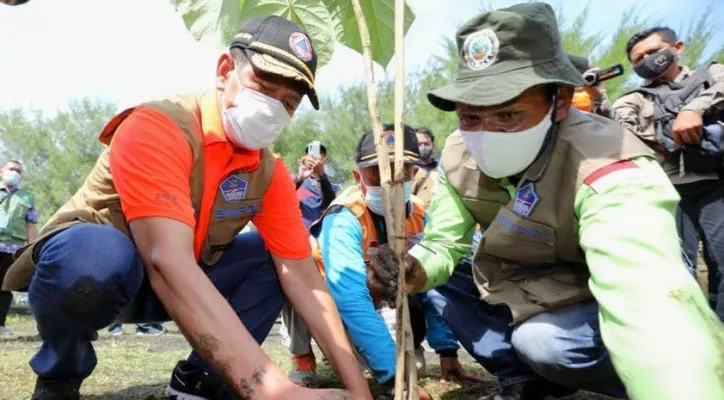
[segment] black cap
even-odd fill
[[[248,57],[254,68],[301,82],[307,88],[306,94],[315,109],[319,109],[319,102],[315,87],[315,76],[317,64],[317,56],[307,32],[304,28],[286,19],[276,16],[252,19],[243,25],[230,47],[243,49]]]
[[[373,132],[368,130],[360,139],[357,144],[355,151],[355,161],[358,167],[361,168],[378,165],[378,160]],[[408,164],[421,165],[422,161],[420,158],[417,137],[415,130],[409,126],[404,125],[404,162]],[[386,124],[383,128],[383,133],[389,156],[390,163],[394,161],[395,145],[394,126],[390,124]]]

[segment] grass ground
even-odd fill
[[[188,355],[189,347],[184,338],[172,324],[167,324],[168,333],[157,337],[136,337],[132,325],[125,325],[126,335],[114,338],[105,332],[99,332],[99,339],[94,344],[99,364],[93,374],[85,381],[81,390],[86,400],[157,400],[164,399],[163,393],[175,363]],[[32,316],[11,315],[7,326],[16,334],[12,337],[0,340],[0,400],[28,400],[34,387],[35,377],[27,362],[41,344]],[[427,376],[421,380],[421,385],[438,400],[461,400],[476,399],[481,396],[496,391],[497,381],[474,363],[465,363],[466,368],[491,378],[485,384],[444,384],[439,382],[439,369],[433,355],[428,363]],[[285,370],[289,371],[291,367],[287,350],[280,343],[278,335],[272,334],[263,346],[268,355]],[[320,384],[325,387],[342,387],[333,372],[325,365],[319,367]],[[605,400],[602,396],[583,394],[576,400]],[[373,383],[373,390],[377,391],[376,398],[384,399]]]

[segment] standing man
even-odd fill
[[[540,376],[562,386],[640,400],[724,399],[722,371],[724,328],[708,307],[699,287],[684,269],[673,216],[679,197],[647,146],[610,120],[570,108],[575,87],[584,84],[579,72],[570,64],[562,46],[553,8],[543,3],[526,3],[478,15],[463,25],[456,35],[460,60],[457,81],[427,95],[434,107],[458,113],[459,130],[448,138],[442,154],[439,182],[436,186],[422,243],[411,250],[404,266],[408,292],[438,289],[428,293],[463,345],[489,370],[503,361],[529,368],[529,374],[507,375],[494,399],[541,400],[553,392],[540,386]],[[397,282],[388,275],[395,272],[396,259],[389,248],[381,248],[371,263],[370,285],[383,290]],[[469,270],[454,268],[460,258],[468,255],[475,222],[485,231]],[[495,347],[490,345],[492,337],[498,338]]]
[[[174,319],[194,350],[187,361],[178,362],[166,393],[181,399],[274,399],[373,398],[356,361],[335,305],[314,262],[292,182],[283,163],[268,150],[292,116],[305,94],[316,109],[319,103],[314,86],[317,56],[305,29],[279,16],[249,20],[235,37],[229,52],[222,54],[217,63],[216,90],[200,94],[169,97],[130,108],[113,118],[102,131],[99,139],[108,146],[77,193],[53,215],[35,242],[23,249],[3,281],[5,290],[29,287],[29,299],[43,343],[29,364],[38,377],[33,400],[78,400],[81,382],[93,372],[97,360],[91,343],[97,336],[96,331],[113,322],[152,322]],[[269,332],[286,301],[285,295],[306,321],[351,394],[341,390],[313,390],[295,386],[258,346]],[[251,220],[259,232],[236,235]]]
[[[323,212],[335,198],[338,187],[331,182],[325,171],[325,164],[327,156],[327,150],[325,146],[319,143],[320,153],[318,158],[309,154],[310,144],[305,147],[305,154],[299,161],[299,169],[297,174],[294,179],[301,210],[305,225],[308,227],[321,216]]]
[[[429,207],[432,194],[432,188],[434,187],[437,177],[436,170],[438,166],[438,162],[434,157],[434,142],[435,138],[433,132],[428,128],[424,127],[416,128],[416,134],[419,146],[420,157],[422,161],[413,179],[412,188],[412,193],[419,197],[423,200],[426,209]]]
[[[638,136],[655,151],[662,166],[681,197],[677,214],[677,225],[683,248],[693,275],[698,253],[699,238],[703,243],[703,253],[709,274],[709,292],[714,295],[713,304],[720,320],[724,321],[724,256],[724,159],[721,145],[724,134],[724,65],[714,63],[695,71],[678,64],[678,57],[684,50],[684,44],[670,28],[655,27],[636,34],[627,42],[627,54],[635,72],[647,82],[642,86],[614,102],[614,119],[625,128]]]
[[[23,166],[19,161],[11,160],[6,162],[0,170],[0,280],[13,262],[13,254],[23,245],[34,240],[38,234],[36,225],[38,221],[37,213],[35,209],[33,196],[28,192],[19,188],[23,173]],[[11,331],[5,327],[7,315],[13,299],[11,291],[0,291],[0,336],[11,335]]]
[[[598,82],[594,84],[587,83],[583,86],[575,88],[573,100],[573,106],[581,111],[598,114],[604,117],[611,118],[611,105],[604,86],[603,82]],[[568,54],[569,61],[579,72],[583,76],[597,72],[599,68],[590,66],[589,60],[585,57]]]

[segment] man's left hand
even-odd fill
[[[696,112],[688,110],[680,111],[673,124],[673,137],[674,141],[677,145],[690,144],[696,144],[700,143],[703,123],[702,117]]]
[[[457,356],[453,357],[448,357],[442,356],[440,358],[441,378],[441,382],[449,382],[454,380],[459,381],[467,381],[481,383],[487,381],[481,376],[476,374],[465,372]]]

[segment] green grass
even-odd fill
[[[111,337],[104,331],[99,332],[99,338],[94,344],[99,364],[94,372],[83,384],[81,391],[87,400],[156,400],[164,399],[163,393],[173,368],[178,360],[186,357],[190,349],[184,338],[173,324],[167,324],[169,333],[155,337],[136,337],[132,325],[125,325],[126,335],[119,337]],[[36,377],[27,363],[41,343],[31,316],[9,316],[8,327],[15,333],[13,337],[0,340],[0,400],[27,400],[31,395]],[[452,383],[446,384],[439,382],[439,367],[433,357],[428,363],[427,374],[420,381],[421,386],[437,399],[446,400],[461,400],[476,399],[485,394],[493,393],[497,388],[496,380],[475,363],[465,363],[465,367],[490,378],[485,384],[460,384]],[[287,372],[291,368],[289,354],[280,343],[278,336],[268,338],[263,346],[268,355]],[[327,387],[342,387],[336,375],[327,365],[319,365],[320,386]],[[374,382],[370,380],[376,399],[385,399]],[[604,400],[603,396],[583,395],[577,398],[583,400]]]

